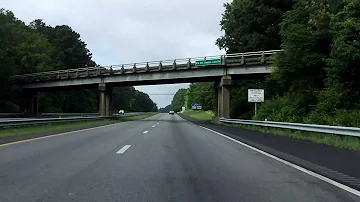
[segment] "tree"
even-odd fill
[[[165,106],[167,107],[161,108],[159,109],[158,112],[163,113],[167,113],[172,110],[173,110],[173,108],[171,104],[169,105]]]
[[[229,53],[278,49],[280,48],[281,40],[279,32],[279,25],[282,19],[283,13],[291,9],[293,2],[292,0],[278,0],[274,1],[260,0],[235,0],[230,3],[224,3],[225,11],[220,23],[222,31],[225,31],[225,35],[216,40],[216,45],[218,45],[220,49],[224,49]]]
[[[293,0],[278,0],[274,1],[260,0],[235,0],[230,3],[224,3],[225,10],[221,22],[220,21],[221,29],[226,32],[223,36],[216,40],[216,44],[221,49],[225,49],[227,53],[242,52],[246,52],[266,50],[280,49],[282,39],[280,33],[280,24],[283,18],[283,14],[292,8],[293,4]],[[239,81],[233,80],[230,93],[231,97],[231,108],[230,113],[231,117],[249,118],[253,113],[253,106],[247,103],[247,89],[256,84],[255,86],[265,86],[265,78],[260,81],[256,80]],[[273,89],[266,89],[267,95],[277,91]],[[277,84],[271,85],[268,86],[277,86]]]
[[[191,83],[186,93],[186,102],[187,106],[186,107],[187,109],[191,109],[191,105],[195,103],[203,105],[202,106],[203,110],[213,110],[214,108],[214,97],[215,95],[214,86],[213,82],[204,82],[202,83]]]
[[[360,3],[358,0],[348,0],[346,5],[343,10],[342,10],[335,15],[331,23],[333,38],[333,43],[331,47],[331,59],[328,60],[329,68],[326,69],[328,78],[327,81],[327,87],[330,88],[337,89],[339,95],[342,95],[341,102],[341,106],[336,105],[331,107],[344,107],[348,108],[359,107],[358,101],[360,97],[360,82],[359,78],[360,74],[360,70],[358,66],[360,62]]]
[[[40,71],[44,71],[52,69],[52,64],[51,57],[49,57],[54,50],[50,43],[40,34],[35,31],[28,28],[24,23],[17,19],[13,13],[4,9],[0,9],[0,55],[1,55],[0,59],[1,83],[0,88],[1,93],[0,100],[1,105],[0,110],[5,110],[9,112],[18,111],[22,100],[20,95],[19,89],[11,83],[10,76],[16,74],[26,73]]]
[[[133,87],[119,87],[114,89],[114,99],[113,97],[114,103],[114,109],[118,110],[122,109],[126,111],[147,112],[154,112],[158,111],[157,105],[151,99],[146,93],[141,92],[137,90]]]
[[[23,93],[20,88],[13,83],[10,77],[15,74],[31,73],[51,70],[76,68],[88,66],[94,66],[97,64],[92,60],[92,56],[86,45],[86,43],[82,41],[79,34],[70,27],[65,25],[51,27],[39,19],[33,21],[28,26],[23,22],[15,17],[14,13],[0,8],[0,112],[19,112],[22,103]],[[39,107],[41,112],[97,112],[99,106],[98,102],[99,96],[97,89],[87,89],[85,90],[74,90],[40,93],[40,105]],[[117,96],[116,99],[120,99],[120,104],[125,103],[124,106],[128,110],[134,110],[129,107],[130,101],[125,100],[134,100],[141,107],[137,110],[148,111],[157,111],[157,107],[147,95],[140,92],[136,92],[133,87],[127,87],[124,91],[124,96]],[[129,93],[129,99],[125,96]]]
[[[171,105],[172,106],[174,111],[181,111],[181,110],[185,103],[185,97],[186,89],[179,89],[175,94],[172,100]]]

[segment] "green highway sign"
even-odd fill
[[[197,61],[195,62],[195,66],[200,66],[215,65],[219,65],[221,64],[221,60],[219,57],[219,59],[203,60]]]

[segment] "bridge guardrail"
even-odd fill
[[[282,51],[283,50],[271,50],[265,51],[250,52],[229,54],[221,55],[186,58],[175,59],[132,63],[117,65],[103,66],[89,67],[73,69],[69,69],[54,71],[34,73],[18,75],[11,77],[16,80],[31,82],[34,81],[42,81],[64,79],[83,77],[90,77],[107,75],[116,74],[124,74],[142,72],[148,72],[168,70],[183,69],[189,69],[195,67],[195,62],[198,60],[205,60],[209,59],[220,58],[222,65],[246,65],[266,63],[272,55]]]
[[[240,119],[232,119],[220,118],[220,122],[226,123],[237,124],[251,125],[268,127],[297,130],[304,131],[322,133],[331,134],[342,135],[347,136],[360,137],[360,128],[352,127],[335,126],[325,125],[306,124],[298,123],[277,122],[269,121],[244,120]]]

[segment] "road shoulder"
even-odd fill
[[[182,114],[179,114],[180,117],[196,124],[210,129],[240,141],[290,162],[310,170],[314,172],[346,185],[355,189],[360,190],[360,164],[354,159],[360,159],[360,152],[356,152],[324,145],[320,145],[312,142],[291,138],[284,136],[279,136],[226,126],[205,121],[200,121]]]

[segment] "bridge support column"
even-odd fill
[[[25,94],[25,96],[24,105],[24,113],[25,117],[34,117],[39,115],[39,97],[37,92],[31,91],[27,91],[23,93]]]
[[[99,84],[100,97],[99,106],[99,112],[100,116],[111,116],[112,114],[112,87],[110,86],[108,86],[104,83],[100,83],[102,84]]]
[[[217,116],[221,118],[221,117],[226,118],[230,118],[230,93],[231,77],[229,76],[223,76],[218,86],[217,93]]]

